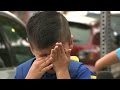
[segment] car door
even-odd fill
[[[7,67],[12,66],[14,65],[16,60],[15,61],[16,57],[15,59],[15,54],[12,49],[11,45],[7,36],[5,32],[4,33],[4,29],[0,26],[0,67],[5,67],[9,66]]]

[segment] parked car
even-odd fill
[[[73,16],[65,15],[65,16],[69,22],[71,33],[73,35],[74,39],[74,45],[71,55],[75,55],[79,57],[80,61],[84,63],[85,64],[90,65],[94,65],[96,61],[96,59],[97,61],[99,57],[100,59],[100,31],[99,26],[100,24],[98,19],[86,16]]]
[[[18,17],[11,13],[7,11],[0,11],[0,79],[10,79],[14,78],[16,66],[29,59],[33,57],[32,53],[31,52],[29,47],[29,43],[27,41],[26,30],[25,32],[26,28],[25,25]]]
[[[13,67],[23,62],[29,58],[33,57],[32,56],[32,54],[29,48],[29,45],[26,39],[27,39],[25,31],[26,30],[25,25],[20,19],[13,14],[7,11],[0,11],[0,67]]]

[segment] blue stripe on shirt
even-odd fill
[[[120,60],[120,48],[116,49],[116,54],[119,60]]]

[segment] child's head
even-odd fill
[[[46,52],[45,50],[49,51],[50,53],[50,51],[54,46],[56,42],[62,42],[64,44],[64,48],[71,48],[72,50],[72,42],[71,35],[68,22],[64,16],[58,12],[52,11],[47,11],[43,12],[38,12],[33,15],[29,20],[27,24],[27,31],[28,39],[30,43],[31,48],[34,55],[36,56],[36,53],[39,53],[35,51],[37,50],[38,51],[42,51],[44,50]],[[43,55],[43,56],[49,53],[45,53],[41,55]],[[67,44],[69,45],[66,45]]]

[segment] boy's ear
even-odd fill
[[[70,44],[70,49],[73,49],[73,35],[71,35]]]

